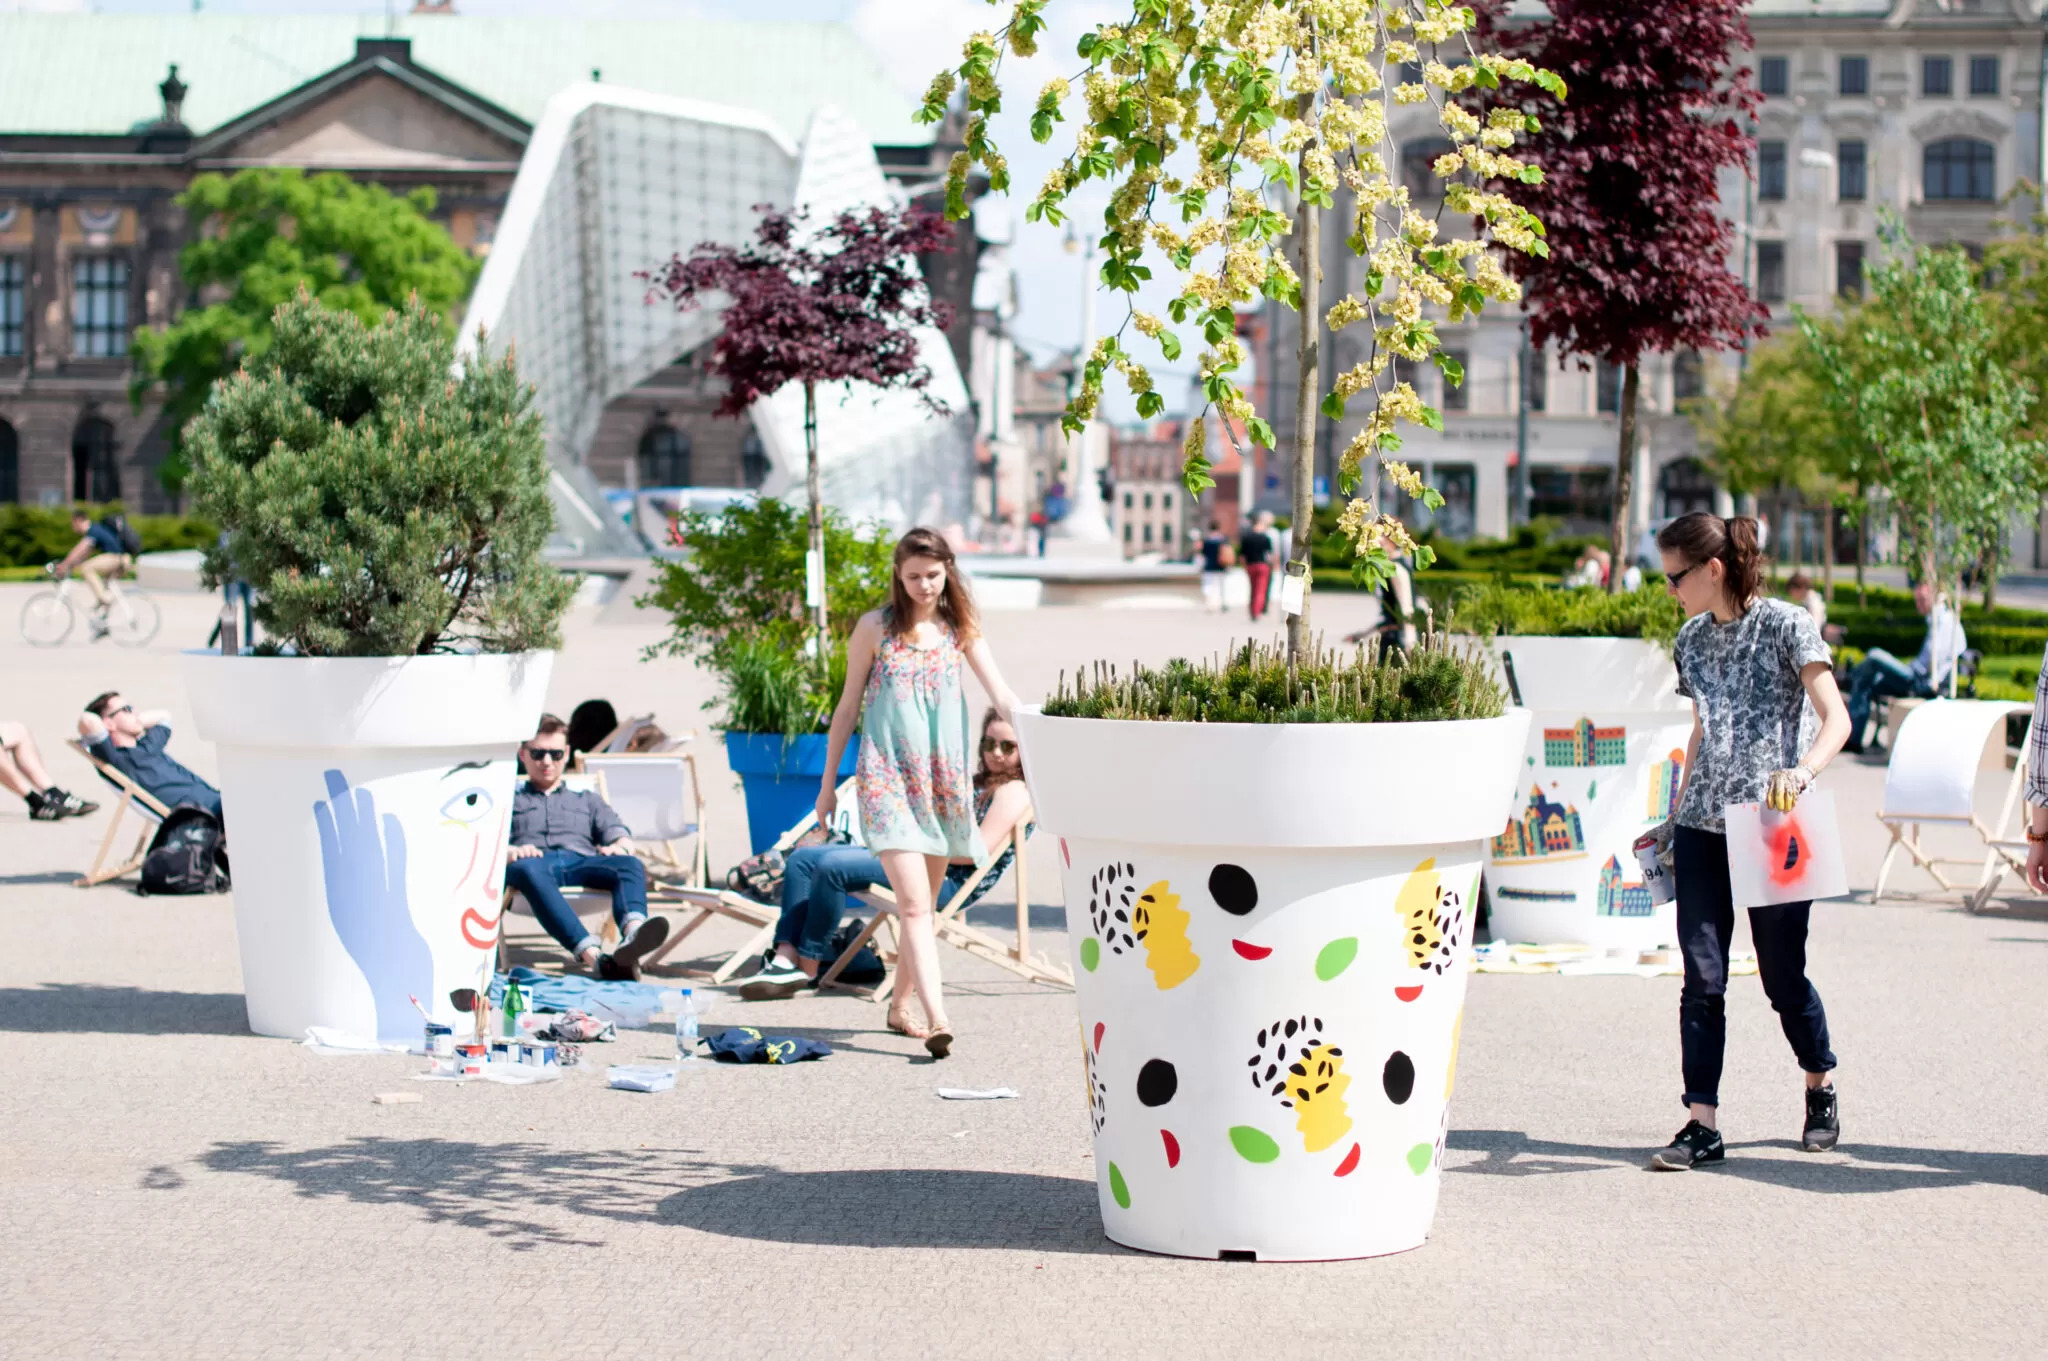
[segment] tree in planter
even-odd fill
[[[214,384],[269,348],[273,314],[303,288],[325,306],[351,312],[368,325],[417,296],[444,328],[453,328],[452,312],[467,296],[481,267],[432,217],[437,201],[432,188],[418,188],[402,197],[334,172],[309,176],[297,169],[251,168],[229,177],[210,173],[196,177],[177,202],[202,230],[180,253],[180,280],[191,294],[220,289],[225,296],[205,306],[186,309],[167,329],[140,328],[135,335],[136,374],[129,394],[138,405],[158,383],[165,385],[172,448],[159,473],[169,491],[179,491],[189,470],[182,430],[203,407]]]
[[[1364,428],[1341,455],[1338,488],[1349,499],[1340,523],[1369,586],[1384,581],[1404,552],[1426,567],[1432,554],[1369,497],[1382,477],[1434,508],[1442,498],[1394,454],[1402,422],[1441,428],[1441,419],[1394,370],[1395,361],[1437,363],[1452,383],[1464,374],[1438,344],[1435,315],[1462,321],[1491,301],[1516,302],[1521,293],[1495,255],[1545,254],[1542,223],[1495,184],[1540,182],[1542,171],[1511,153],[1536,118],[1518,105],[1484,105],[1518,83],[1564,97],[1563,81],[1529,62],[1472,49],[1473,11],[1441,0],[1299,3],[1288,0],[1136,0],[1130,19],[1099,25],[1078,43],[1081,123],[1075,149],[1051,174],[1026,212],[1030,221],[1063,222],[1070,195],[1092,180],[1104,180],[1112,196],[1103,221],[1101,282],[1133,295],[1161,258],[1183,278],[1166,320],[1128,307],[1122,324],[1096,342],[1064,421],[1075,432],[1093,415],[1109,371],[1118,371],[1147,419],[1164,409],[1147,367],[1125,343],[1143,335],[1170,362],[1182,353],[1181,324],[1200,334],[1203,409],[1189,424],[1183,479],[1193,495],[1214,484],[1203,442],[1212,408],[1226,437],[1273,447],[1273,430],[1235,377],[1247,354],[1235,331],[1235,308],[1264,296],[1300,312],[1293,477],[1294,573],[1306,579],[1312,546],[1315,413],[1339,418],[1354,397],[1371,401]],[[1017,0],[1003,28],[968,38],[959,67],[935,78],[918,117],[938,123],[962,84],[970,123],[949,171],[948,213],[965,215],[967,174],[979,163],[996,191],[1009,188],[1008,162],[990,139],[990,118],[1001,106],[1000,66],[1006,52],[1035,53],[1047,0]],[[1394,104],[1433,104],[1454,149],[1435,163],[1449,220],[1476,220],[1471,237],[1444,234],[1445,216],[1424,217],[1410,205],[1389,127]],[[1368,262],[1363,291],[1324,305],[1318,245],[1327,226]],[[1320,393],[1317,358],[1324,335],[1355,324],[1372,328],[1365,359]],[[1053,79],[1038,95],[1030,124],[1035,141],[1048,141],[1075,93],[1068,79]],[[1306,602],[1287,624],[1290,655],[1303,656],[1311,639]],[[1268,206],[1266,187],[1284,184],[1299,200],[1293,220]],[[1338,217],[1338,190],[1348,190],[1357,211]]]
[[[540,555],[553,523],[541,422],[509,356],[497,363],[470,358],[456,372],[453,341],[438,317],[418,300],[370,327],[352,312],[327,308],[303,289],[275,312],[273,342],[217,391],[187,430],[196,509],[227,532],[232,550],[210,547],[204,568],[209,585],[239,575],[258,590],[256,616],[270,639],[305,656],[399,656],[451,651],[518,652],[552,647],[575,584]]]
[[[1747,165],[1755,141],[1746,128],[1760,99],[1745,67],[1730,67],[1732,53],[1751,47],[1744,0],[1698,0],[1685,4],[1646,5],[1639,0],[1552,0],[1548,22],[1508,25],[1506,0],[1483,0],[1487,31],[1525,60],[1554,70],[1571,83],[1573,98],[1533,134],[1530,151],[1546,173],[1522,198],[1550,229],[1549,255],[1508,257],[1510,268],[1528,289],[1532,343],[1622,368],[1610,588],[1618,592],[1632,546],[1627,532],[1640,408],[1640,362],[1645,353],[1736,348],[1763,334],[1764,310],[1727,266],[1736,227],[1718,212],[1718,171]]]
[[[944,406],[928,394],[931,372],[920,360],[918,329],[950,324],[951,306],[932,298],[915,263],[917,255],[952,250],[951,232],[941,217],[915,208],[844,213],[813,232],[803,216],[764,208],[754,242],[742,246],[704,242],[650,274],[651,296],[669,299],[680,311],[698,307],[720,294],[726,301],[708,367],[728,384],[717,414],[735,418],[792,382],[802,384],[805,400],[806,488],[809,504],[809,549],[823,558],[825,534],[817,445],[817,388],[824,383],[855,382],[918,393],[936,416],[945,414]],[[824,660],[831,647],[827,597],[823,593],[812,607],[817,656]]]

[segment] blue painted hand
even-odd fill
[[[378,1041],[402,1042],[418,1038],[418,1017],[409,1000],[411,996],[430,997],[433,985],[433,961],[430,949],[412,921],[406,886],[406,839],[398,819],[387,814],[380,825],[373,795],[366,789],[351,790],[340,770],[324,772],[330,799],[313,805],[321,841],[328,911],[337,934],[370,986],[376,1008]]]

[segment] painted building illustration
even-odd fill
[[[1623,883],[1618,857],[1611,855],[1601,870],[1596,893],[1596,914],[1601,916],[1646,917],[1653,915],[1654,909],[1650,890],[1644,883]]]
[[[1544,728],[1544,762],[1547,767],[1582,767],[1626,764],[1626,730],[1625,726],[1595,727],[1590,718],[1583,717],[1570,728]]]
[[[1676,802],[1683,765],[1683,752],[1673,748],[1666,759],[1655,762],[1650,766],[1646,817],[1654,821],[1662,821],[1671,815]]]
[[[1529,800],[1519,821],[1509,823],[1501,834],[1492,840],[1492,856],[1498,862],[1542,859],[1563,859],[1576,858],[1586,853],[1580,816],[1575,807],[1547,799],[1539,783],[1531,786]]]

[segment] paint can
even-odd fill
[[[521,1041],[513,1037],[493,1037],[488,1044],[490,1061],[496,1063],[518,1064],[521,1060]]]
[[[488,1058],[488,1046],[472,1042],[456,1045],[456,1053],[459,1075],[464,1077],[481,1076]]]
[[[424,1026],[423,1053],[435,1057],[452,1057],[454,1052],[453,1027],[445,1024],[429,1021]]]
[[[1675,878],[1659,856],[1655,832],[1645,834],[1633,843],[1644,884],[1649,890],[1652,905],[1660,905],[1671,902],[1675,899]]]
[[[522,1042],[520,1047],[522,1063],[529,1067],[542,1068],[555,1068],[559,1066],[556,1042],[529,1038]]]
[[[431,1055],[430,1075],[436,1077],[460,1077],[460,1063],[451,1047],[450,1053]]]

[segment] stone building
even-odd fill
[[[1113,476],[1113,495],[1108,506],[1113,536],[1125,560],[1153,555],[1168,560],[1187,559],[1201,539],[1194,518],[1199,510],[1180,481],[1185,427],[1178,421],[1162,421],[1140,429],[1112,431],[1110,442],[1110,464]]]
[[[157,400],[130,403],[129,337],[134,327],[165,325],[190,302],[177,273],[178,252],[196,229],[174,200],[195,175],[261,165],[336,170],[404,192],[424,184],[438,193],[437,215],[463,247],[486,254],[535,119],[557,90],[588,79],[759,111],[797,135],[818,106],[834,105],[860,123],[890,177],[933,207],[951,133],[915,124],[914,108],[847,28],[826,24],[473,18],[430,6],[391,25],[345,16],[0,14],[0,502],[122,498],[140,510],[169,508],[154,468],[166,449]],[[587,465],[608,486],[760,485],[766,462],[748,421],[713,419],[720,384],[688,356],[607,404]],[[963,222],[956,252],[924,262],[935,293],[956,307],[948,340],[963,371],[968,367],[978,240]],[[694,242],[647,240],[649,265]]]

